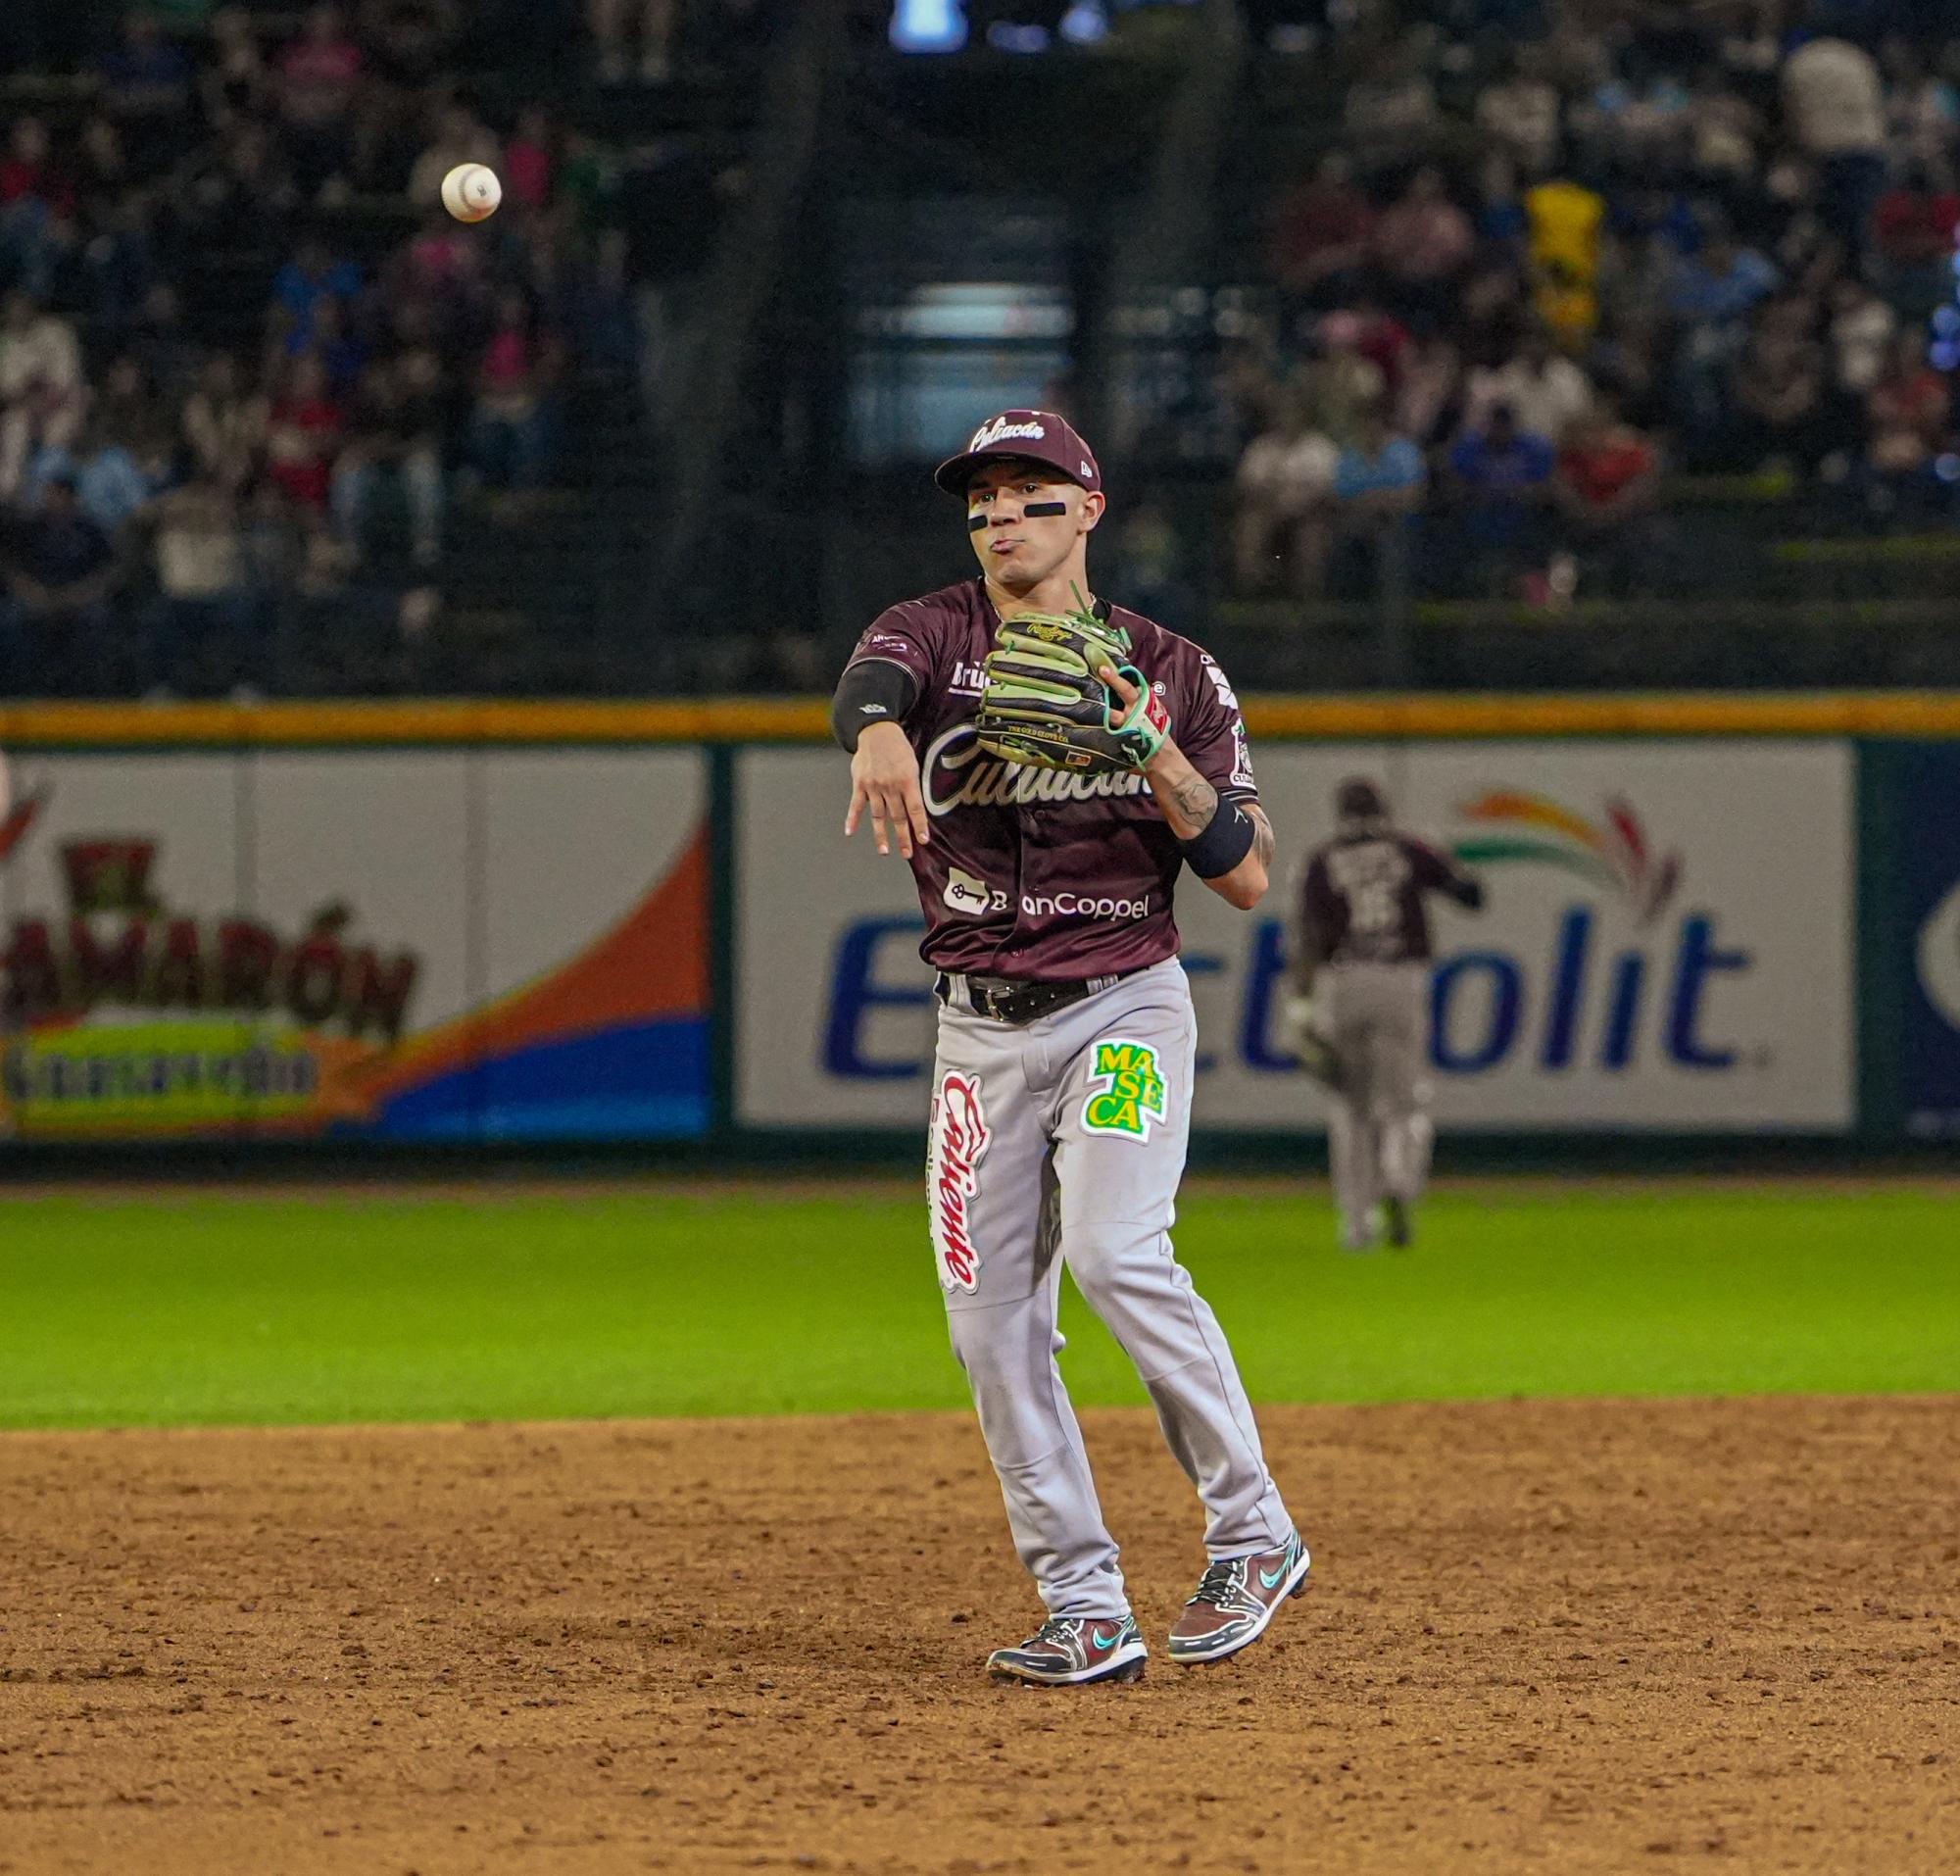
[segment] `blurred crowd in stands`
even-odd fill
[[[1200,4],[1200,0],[894,0],[888,31],[891,43],[907,52],[940,53],[979,46],[1017,55],[1037,54],[1058,47],[1096,47],[1125,40],[1128,35],[1150,32],[1156,23],[1145,16]]]
[[[1906,534],[1951,525],[1960,480],[1951,382],[1960,359],[1960,17],[1953,0],[1238,0],[1250,53],[1224,128],[1209,277],[1176,293],[1209,308],[1171,392],[1131,399],[1127,495],[1110,531],[1124,579],[1181,613],[1231,590],[1295,602],[1399,591],[1551,606],[1575,596],[1667,594],[1709,567],[1707,528],[1687,542],[1683,489],[1726,489],[1837,528]],[[330,598],[339,634],[364,607],[412,637],[470,574],[490,585],[548,524],[553,491],[606,488],[616,516],[622,457],[650,466],[686,412],[717,229],[751,185],[747,131],[789,0],[152,0],[148,6],[0,0],[0,695],[288,688],[294,595]],[[907,75],[927,73],[930,52],[976,61],[983,88],[1152,47],[1183,71],[1203,14],[1197,0],[851,0],[858,43]],[[850,93],[928,194],[958,186],[892,85],[872,74]],[[490,222],[464,228],[438,207],[441,175],[465,160],[498,169],[506,204]],[[805,340],[847,352],[859,309],[840,299],[811,313]],[[1066,179],[1022,161],[1013,189],[1061,195]],[[846,114],[829,151],[863,142],[867,123]],[[798,410],[786,432],[833,434]],[[1230,516],[1213,556],[1212,500]]]
[[[1272,49],[1345,58],[1354,74],[1333,132],[1273,205],[1266,249],[1277,313],[1239,335],[1225,363],[1225,393],[1243,436],[1231,559],[1241,594],[1371,591],[1385,547],[1408,556],[1418,591],[1556,601],[1574,592],[1665,591],[1676,562],[1658,493],[1663,473],[1757,478],[1883,527],[1950,518],[1958,481],[1951,373],[1960,354],[1955,260],[1960,211],[1960,14],[1935,0],[1746,0],[1701,5],[1468,0],[1373,41],[1355,35],[1378,9],[1321,0],[1254,6]]]
[[[651,406],[672,367],[671,303],[706,263],[716,198],[741,179],[734,157],[680,139],[638,149],[605,148],[536,104],[492,112],[457,73],[482,64],[478,34],[511,24],[504,59],[582,59],[602,83],[664,84],[679,60],[752,61],[763,21],[759,0],[593,0],[584,15],[549,0],[500,7],[456,0],[367,0],[277,11],[178,0],[129,10],[105,27],[91,10],[8,0],[0,14],[0,696],[218,688],[266,682],[272,594],[346,587],[377,559],[390,565],[412,619],[461,502],[507,509],[548,481],[563,460],[565,393],[585,377],[639,387]],[[442,175],[465,160],[491,164],[504,179],[504,208],[480,227],[457,224],[438,206]]]

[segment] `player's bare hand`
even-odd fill
[[[930,828],[921,791],[917,760],[902,728],[893,722],[869,725],[860,732],[852,762],[852,796],[845,825],[846,837],[853,835],[867,810],[878,853],[888,855],[895,838],[900,854],[909,860],[916,846],[930,845]]]

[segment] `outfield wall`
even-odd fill
[[[706,766],[698,748],[329,748],[28,750],[12,753],[14,804],[0,836],[0,983],[9,1032],[0,1053],[0,1123],[19,1140],[237,1136],[481,1142],[698,1137],[710,1129],[710,864]]]
[[[502,1145],[915,1136],[924,1102],[932,1021],[917,899],[903,864],[840,836],[847,779],[816,704],[49,708],[0,712],[12,801],[0,826],[0,1127],[11,1141],[297,1140]],[[1290,854],[1323,834],[1332,786],[1356,769],[1383,776],[1408,819],[1456,848],[1487,879],[1485,914],[1441,913],[1433,1070],[1446,1126],[1513,1135],[1824,1136],[1883,1143],[1960,1133],[1960,698],[1927,697],[1250,700],[1260,790]],[[1198,1124],[1214,1137],[1312,1135],[1320,1111],[1277,1040],[1285,895],[1246,918],[1187,881],[1182,923],[1203,1036]]]

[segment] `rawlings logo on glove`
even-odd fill
[[[1164,704],[1130,661],[1129,634],[1095,617],[1085,605],[1066,615],[1025,614],[1004,622],[984,666],[985,680],[976,726],[978,742],[991,753],[1016,764],[1091,775],[1138,773],[1150,763],[1170,736],[1171,721]],[[1100,672],[1105,667],[1117,670],[1142,693],[1137,706],[1122,707]]]

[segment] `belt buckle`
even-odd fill
[[[975,1012],[988,1019],[1011,1025],[1014,1019],[1010,1012],[1017,988],[1004,980],[983,980],[968,976],[967,980],[970,1005]]]

